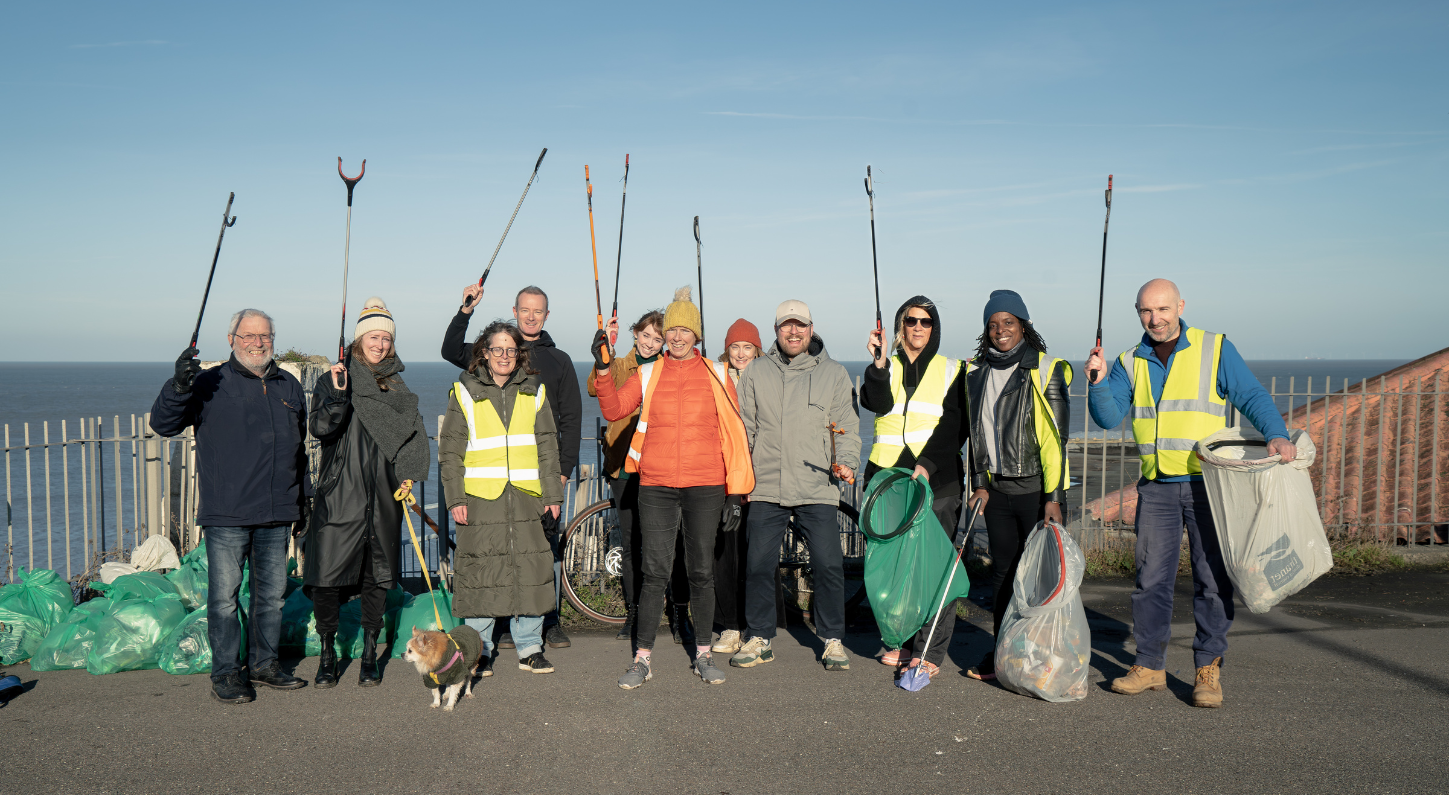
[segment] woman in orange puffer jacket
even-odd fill
[[[625,468],[639,476],[638,514],[641,527],[643,584],[639,598],[635,658],[618,683],[624,689],[634,689],[652,677],[650,658],[663,608],[664,586],[670,575],[678,536],[682,529],[689,584],[694,595],[692,610],[708,627],[714,612],[714,546],[722,515],[736,514],[732,507],[753,489],[753,469],[735,390],[722,365],[706,361],[695,349],[701,330],[700,316],[687,287],[680,289],[664,313],[666,356],[647,364],[616,389],[603,353],[608,343],[602,330],[592,345],[596,366],[594,384],[604,418],[613,421],[640,409],[640,419],[632,439]],[[698,639],[693,670],[707,684],[723,683],[724,675],[713,663],[708,635]]]

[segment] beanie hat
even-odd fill
[[[675,291],[674,301],[667,306],[664,315],[664,331],[677,327],[684,327],[693,331],[697,338],[702,337],[702,323],[699,310],[691,300],[692,288],[688,284]]]
[[[354,339],[360,338],[368,332],[381,330],[396,338],[395,325],[390,312],[381,298],[375,296],[367,299],[359,316],[354,332]]]
[[[729,327],[725,340],[725,346],[726,350],[736,342],[742,341],[751,343],[758,349],[764,350],[757,327],[742,317]]]
[[[1015,316],[1023,322],[1030,322],[1030,317],[1023,299],[1016,292],[1009,290],[995,290],[990,295],[987,303],[983,312],[983,326],[988,325],[991,317],[994,313],[1005,311]]]

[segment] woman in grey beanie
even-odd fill
[[[359,668],[359,686],[374,686],[382,681],[376,658],[388,591],[398,582],[403,504],[394,495],[428,476],[431,452],[416,396],[400,378],[405,367],[393,347],[395,324],[382,299],[368,298],[356,324],[349,364],[338,363],[314,386],[308,427],[322,446],[313,510],[305,543],[304,584],[314,606],[322,648],[315,683],[321,689],[337,684],[335,637],[339,627],[341,602],[360,590],[363,645]]]

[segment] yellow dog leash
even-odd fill
[[[417,503],[411,492],[412,481],[403,481],[403,486],[395,492],[394,498],[403,504],[403,512],[409,531],[412,543],[419,561],[428,590],[430,599],[434,608],[437,625],[440,631],[444,627],[431,584],[426,562],[420,542],[410,518],[408,506]]]

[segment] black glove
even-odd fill
[[[198,361],[194,358],[200,351],[194,347],[188,347],[175,362],[174,390],[179,394],[188,394],[191,390],[194,379],[202,370]]]
[[[607,348],[607,339],[606,332],[602,329],[597,331],[591,344],[591,350],[593,354],[595,363],[595,369],[600,371],[609,370],[609,365],[604,358]]]
[[[303,498],[299,506],[300,510],[300,518],[294,524],[291,532],[294,539],[302,539],[307,533],[310,525],[313,503],[313,498]]]
[[[743,498],[739,495],[728,495],[722,510],[721,532],[730,533],[735,532],[741,527],[743,511]]]

